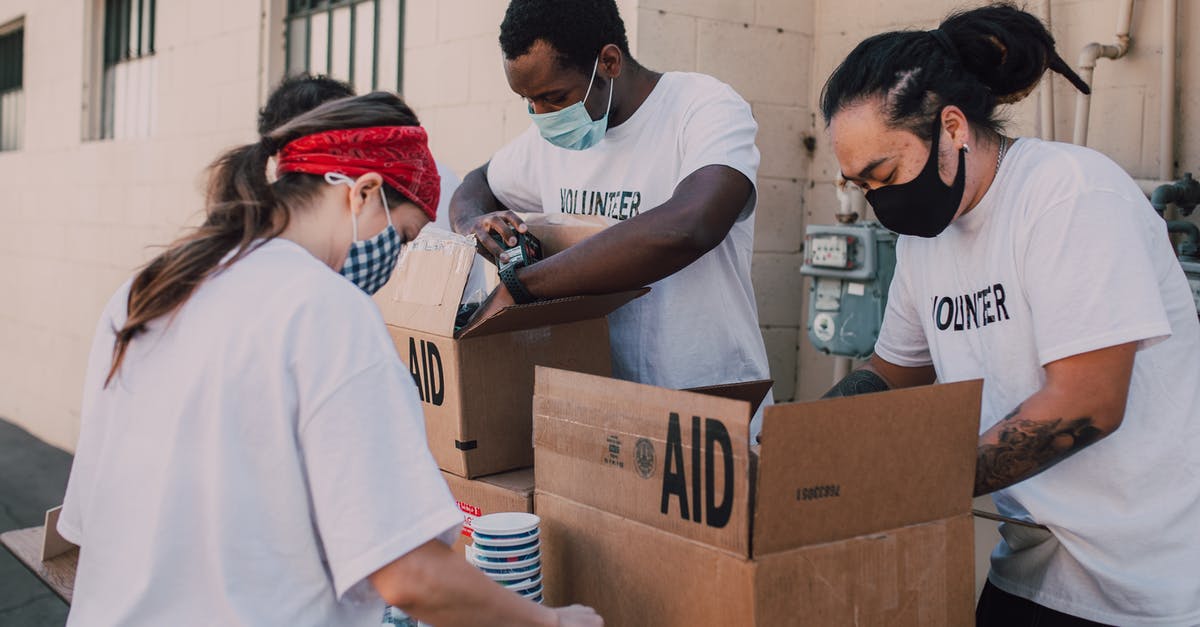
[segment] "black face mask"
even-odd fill
[[[946,186],[941,179],[938,169],[938,156],[941,124],[940,113],[935,118],[931,151],[923,170],[911,181],[901,184],[890,185],[867,191],[865,196],[882,225],[895,233],[930,238],[937,236],[947,228],[954,218],[962,201],[965,185],[965,162],[966,146],[960,149],[957,174],[952,185]]]

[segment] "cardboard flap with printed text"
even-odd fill
[[[757,556],[806,545],[830,542],[889,529],[941,519],[971,511],[982,381],[967,381],[806,403],[771,406],[765,409],[758,472],[753,547]]]
[[[455,321],[476,253],[473,240],[441,230],[425,232],[404,246],[392,277],[376,297],[377,302],[382,299],[381,309],[386,308],[388,324],[446,337],[453,337]]]
[[[472,324],[457,335],[461,339],[484,336],[494,334],[529,329],[555,324],[562,324],[604,317],[629,302],[649,292],[651,288],[642,289],[597,296],[578,296],[506,307],[480,322]]]
[[[616,219],[604,216],[554,213],[515,212],[524,221],[533,235],[541,242],[543,255],[547,257],[560,252],[618,223]]]
[[[748,429],[751,403],[684,391],[678,391],[538,366],[535,376],[534,427],[536,481],[539,490],[632,519],[743,556],[749,556],[749,474]]]

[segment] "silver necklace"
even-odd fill
[[[1000,144],[998,152],[996,171],[998,171],[1009,146],[1007,137],[1001,134],[1000,139]]]

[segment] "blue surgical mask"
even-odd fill
[[[380,191],[388,226],[377,235],[369,239],[359,241],[357,230],[357,215],[353,215],[352,230],[352,240],[347,257],[341,269],[340,273],[369,295],[375,294],[386,284],[394,269],[403,243],[403,239],[393,225],[382,184]],[[326,182],[333,185],[345,184],[353,188],[355,180],[343,174],[330,172],[325,174]]]
[[[594,146],[604,137],[607,128],[614,82],[610,79],[610,90],[606,112],[599,120],[592,120],[584,104],[594,83],[598,65],[598,57],[587,90],[582,101],[560,110],[542,114],[535,114],[531,106],[529,110],[530,116],[544,138],[553,145],[569,150],[585,150]]]

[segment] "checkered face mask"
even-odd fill
[[[387,227],[377,235],[369,239],[359,241],[357,230],[357,215],[353,216],[352,229],[353,239],[346,259],[340,273],[369,295],[373,295],[382,288],[389,278],[396,265],[403,241],[392,222],[382,184],[380,192],[388,223]],[[333,185],[345,184],[353,188],[355,181],[346,175],[331,172],[324,175],[326,182]]]

